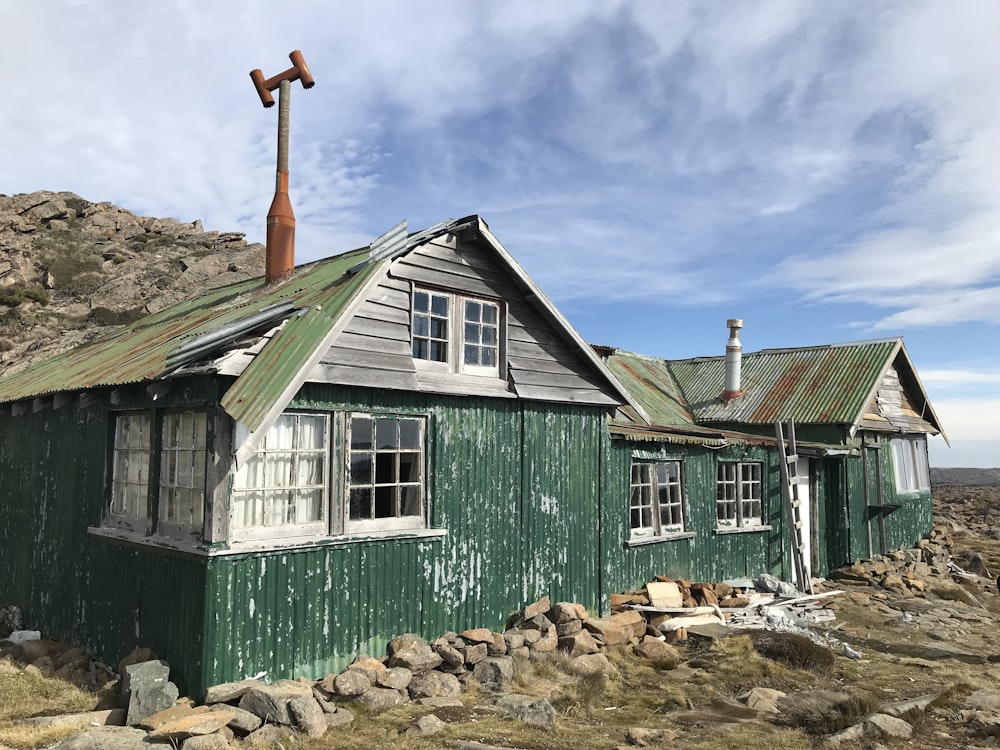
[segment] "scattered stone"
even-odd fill
[[[335,694],[346,697],[353,697],[361,695],[373,686],[376,678],[371,672],[361,669],[348,669],[335,677],[333,681],[333,686]]]
[[[172,706],[179,696],[178,687],[168,680],[170,668],[164,660],[153,660],[126,665],[122,681],[122,701],[127,710],[126,725],[133,726],[149,716]]]
[[[106,710],[38,717],[23,719],[21,723],[31,726],[40,727],[83,728],[93,726],[119,726],[124,725],[126,713],[124,709],[112,709]]]
[[[434,708],[457,707],[461,707],[463,704],[460,698],[456,697],[423,697],[416,702],[420,705]]]
[[[406,735],[413,736],[429,736],[437,733],[446,727],[446,723],[433,714],[428,714],[419,718],[414,725],[406,731]]]
[[[532,604],[528,605],[520,612],[520,620],[530,620],[536,616],[543,615],[551,609],[551,603],[548,596],[544,596]]]
[[[149,745],[145,742],[146,732],[140,729],[129,727],[103,726],[101,727],[90,727],[59,742],[53,746],[51,750],[149,750]]]
[[[866,718],[863,722],[864,735],[886,740],[897,739],[908,739],[912,736],[913,728],[909,723],[903,720],[886,714],[876,713]]]
[[[476,628],[463,631],[459,634],[468,644],[488,644],[493,642],[493,632],[486,628]]]
[[[345,726],[354,721],[354,714],[349,710],[344,708],[340,708],[334,713],[326,713],[326,720],[328,729]]]
[[[263,685],[259,680],[248,679],[239,681],[219,684],[208,688],[203,702],[204,704],[225,703],[235,701],[241,698],[249,689]]]
[[[175,718],[170,721],[163,723],[150,733],[150,738],[157,738],[171,740],[178,740],[199,735],[213,734],[219,731],[233,719],[234,713],[224,709],[213,709],[202,706],[191,711],[188,715]]]
[[[505,718],[511,718],[519,720],[529,725],[542,727],[546,729],[554,729],[555,721],[555,711],[551,704],[546,700],[522,694],[510,693],[499,698],[496,704],[498,709]]]
[[[186,740],[181,745],[181,750],[224,750],[231,747],[230,743],[227,737],[221,734],[216,733],[192,737]]]
[[[629,745],[637,747],[646,747],[652,744],[673,741],[678,737],[677,733],[670,730],[657,730],[639,727],[631,727],[625,731],[625,738]]]
[[[263,720],[265,724],[275,724],[290,725],[294,722],[288,708],[289,701],[296,696],[306,695],[311,697],[312,691],[310,686],[295,682],[285,680],[269,685],[260,685],[252,688],[245,692],[238,704],[240,708],[255,714]]]
[[[234,731],[244,735],[257,730],[263,724],[263,720],[255,714],[239,707],[220,704],[214,704],[209,707],[213,710],[220,710],[233,715],[227,726]]]
[[[386,670],[376,678],[376,684],[381,687],[402,690],[407,688],[411,681],[413,676],[412,672],[408,669],[404,667],[393,667]]]
[[[577,656],[585,654],[595,654],[599,649],[598,644],[588,630],[581,630],[571,635],[557,639],[559,649],[568,653],[572,656]]]
[[[750,708],[762,713],[775,715],[779,713],[778,701],[786,696],[785,692],[773,689],[760,687],[755,687],[744,693],[739,696],[739,700],[746,704]]]
[[[266,724],[245,738],[245,743],[251,747],[260,750],[285,750],[287,746],[294,737],[294,733],[290,727],[271,724]],[[143,750],[149,750],[148,746]]]
[[[681,658],[679,653],[676,648],[669,644],[654,637],[646,637],[639,643],[633,646],[633,650],[639,655],[651,660],[671,659],[675,662],[680,662]]]
[[[610,662],[605,654],[600,653],[582,655],[575,657],[572,663],[574,671],[579,674],[600,674],[611,675],[617,673],[617,668]]]

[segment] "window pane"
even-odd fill
[[[426,337],[429,335],[430,326],[429,319],[425,316],[419,315],[415,315],[413,319],[413,333],[415,336]]]
[[[477,366],[480,364],[479,359],[479,347],[471,345],[466,345],[464,348],[464,364]]]
[[[375,423],[375,445],[377,450],[393,450],[397,448],[399,443],[398,432],[398,421],[395,419],[378,419]]]
[[[481,352],[482,357],[481,366],[495,367],[497,363],[496,356],[496,349],[492,348],[484,348]]]
[[[317,485],[323,483],[323,454],[303,454],[299,456],[297,471],[296,485],[300,487],[312,485]]]
[[[353,418],[351,426],[351,450],[370,450],[372,446],[372,439],[373,421],[368,418]]]
[[[482,317],[482,312],[483,304],[473,301],[466,301],[465,306],[465,321],[469,321],[478,323]]]
[[[321,489],[301,491],[297,493],[295,504],[295,517],[294,522],[300,524],[314,522],[322,520],[322,505],[323,493]]]
[[[372,454],[364,453],[360,454],[352,454],[351,459],[351,466],[350,483],[353,485],[364,485],[371,484],[373,480],[372,464],[373,458]]]
[[[324,448],[325,436],[325,418],[317,415],[300,415],[298,419],[299,432],[296,447],[301,450],[310,449],[315,450]]]
[[[399,444],[401,449],[406,450],[419,450],[421,446],[420,433],[421,435],[420,423],[418,420],[410,419],[399,421],[399,433],[400,439]]]
[[[498,316],[497,313],[498,309],[496,305],[490,304],[484,304],[482,307],[482,322],[491,325],[496,325]]]
[[[425,292],[416,291],[413,296],[413,306],[415,311],[420,311],[425,312],[429,310],[429,295]]]
[[[366,487],[364,488],[352,488],[350,492],[349,509],[350,520],[364,520],[372,518],[372,492],[371,488]]]
[[[396,482],[396,459],[397,457],[395,453],[379,453],[375,455],[375,484],[387,484]]]
[[[431,311],[434,315],[446,317],[448,316],[448,296],[432,295]]]
[[[420,481],[420,453],[399,453],[399,481],[402,483],[415,483]]]
[[[480,328],[478,325],[471,323],[466,323],[464,328],[466,344],[480,344]]]
[[[496,328],[483,326],[482,331],[482,341],[483,345],[496,346]]]
[[[447,362],[447,344],[436,341],[430,341],[430,361]]]
[[[392,518],[396,517],[395,497],[396,491],[396,487],[375,487],[374,518]]]
[[[448,321],[444,319],[430,319],[430,338],[444,340],[448,338]]]
[[[413,357],[417,359],[429,359],[429,348],[428,343],[429,342],[415,339],[413,342]]]
[[[419,486],[407,486],[400,488],[401,497],[400,512],[400,516],[417,516],[421,515],[420,499],[421,491]]]

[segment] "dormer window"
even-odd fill
[[[495,377],[500,377],[501,346],[500,342],[501,310],[499,302],[452,293],[414,289],[412,296],[412,351],[414,359],[422,369],[445,372]]]

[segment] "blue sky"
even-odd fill
[[[287,52],[301,48],[317,82],[312,90],[293,89],[290,169],[300,262],[365,244],[405,217],[412,229],[477,212],[588,340],[669,358],[724,353],[727,317],[743,317],[746,351],[902,335],[953,446],[932,440],[933,466],[1000,466],[1000,355],[996,341],[1000,311],[1000,54],[1000,4],[993,2],[617,2],[613,0],[289,2],[166,0],[153,4],[106,0],[7,3],[0,32],[0,68],[7,72],[0,115],[0,193],[69,189],[92,201],[112,201],[141,214],[179,218],[260,241],[273,188],[275,111],[261,108],[247,73],[258,66],[268,77],[289,67]]]

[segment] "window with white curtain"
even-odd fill
[[[925,491],[930,489],[929,471],[927,457],[926,438],[921,437],[893,438],[890,442],[895,480],[897,492],[903,493]]]
[[[237,470],[233,485],[231,522],[235,532],[247,532],[244,536],[267,535],[268,530],[281,528],[283,534],[312,534],[326,531],[327,479],[329,419],[327,414],[287,413],[281,416],[262,438],[255,451]]]

